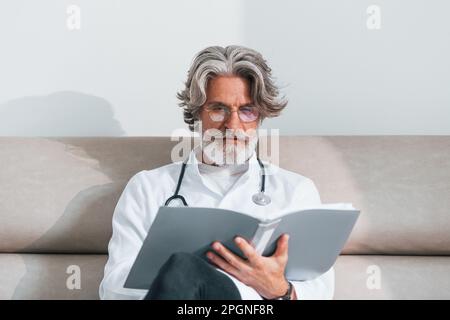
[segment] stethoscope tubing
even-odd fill
[[[166,200],[164,206],[168,206],[172,201],[177,199],[181,200],[184,206],[188,206],[188,204],[185,198],[181,195],[179,193],[184,176],[187,164],[187,161],[183,161],[181,169],[178,179],[176,188],[174,194]],[[255,199],[255,196],[258,195],[265,198],[265,202],[259,203],[258,202],[254,200],[255,203],[259,205],[265,205],[269,203],[270,203],[270,198],[266,195],[265,194],[265,176],[266,178],[264,165],[258,156],[257,160],[259,164],[261,171],[261,181],[260,192],[254,196],[253,197],[252,199]]]

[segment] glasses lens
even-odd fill
[[[239,109],[239,116],[242,122],[251,122],[256,120],[259,116],[259,112],[257,108],[255,107],[243,107]]]
[[[226,111],[224,108],[220,107],[214,107],[208,110],[208,112],[210,117],[212,121],[218,122],[222,122],[225,119]]]

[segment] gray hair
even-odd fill
[[[188,77],[183,90],[177,94],[177,98],[181,101],[179,105],[184,111],[184,122],[189,125],[190,130],[194,131],[194,122],[198,120],[200,111],[206,100],[206,89],[209,79],[219,75],[233,75],[245,78],[250,81],[251,94],[254,104],[259,108],[261,115],[261,121],[267,117],[274,117],[278,116],[288,103],[285,99],[279,97],[279,90],[273,80],[270,68],[260,53],[252,49],[241,46],[232,45],[227,47],[215,46],[208,47],[201,51],[196,55],[188,72]]]

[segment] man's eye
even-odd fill
[[[249,112],[249,113],[253,112],[254,108],[251,106],[246,106],[248,107],[244,107],[240,108],[240,111],[245,112]]]
[[[212,106],[210,109],[214,111],[220,111],[225,110],[225,107],[224,106],[216,105],[217,106]]]

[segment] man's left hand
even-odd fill
[[[214,242],[212,246],[216,253],[208,252],[207,257],[216,265],[245,284],[253,288],[263,297],[267,299],[272,299],[284,295],[287,290],[289,285],[284,275],[288,259],[288,242],[289,236],[285,234],[278,239],[277,246],[275,253],[269,257],[265,257],[257,253],[251,244],[241,237],[236,237],[235,242],[247,259],[245,260],[236,255],[219,242]],[[296,299],[295,289],[290,297]]]

